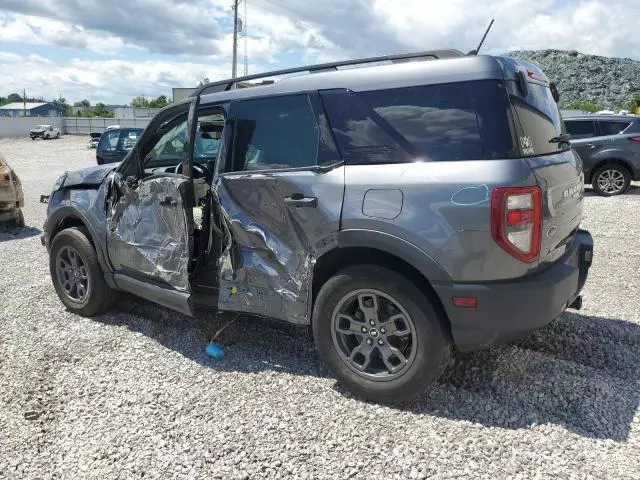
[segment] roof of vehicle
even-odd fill
[[[248,88],[235,89],[202,95],[201,104],[218,103],[236,99],[285,94],[324,89],[349,89],[355,91],[364,91],[433,84],[490,79],[505,79],[505,71],[511,69],[514,64],[529,65],[522,62],[502,57],[485,56],[481,55],[406,62],[358,68],[350,68],[291,76],[269,85],[264,85]]]
[[[25,109],[29,110],[40,107],[44,105],[48,105],[48,103],[36,102],[16,102],[12,103],[0,106],[0,110],[20,110]]]
[[[639,121],[640,117],[633,115],[627,115],[605,114],[592,114],[590,115],[579,115],[566,117],[563,119],[564,121],[581,120],[591,120],[614,121],[623,121],[628,122]]]

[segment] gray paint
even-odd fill
[[[220,285],[219,308],[223,310],[240,310],[299,323],[309,323],[309,305],[313,267],[316,259],[335,243],[335,236],[338,231],[344,184],[344,166],[325,173],[301,171],[225,174],[218,176],[214,184],[214,191],[219,201],[226,227],[231,234],[220,261]],[[283,200],[295,193],[320,199],[318,207],[299,207],[287,205]]]
[[[583,162],[586,181],[590,181],[595,169],[611,160],[619,161],[626,165],[631,172],[633,180],[640,180],[640,143],[630,140],[630,138],[640,136],[640,118],[635,116],[607,115],[588,115],[566,119],[565,122],[574,121],[588,121],[592,122],[619,121],[632,124],[621,133],[615,135],[599,136],[571,140],[571,145],[579,154]]]
[[[362,211],[363,215],[370,217],[374,217],[391,220],[396,218],[402,212],[403,196],[402,191],[398,189],[371,189],[366,191],[363,198]]]
[[[212,187],[214,210],[212,218],[222,237],[216,255],[219,284],[218,308],[253,313],[303,324],[310,322],[311,294],[314,266],[332,249],[346,247],[368,247],[390,253],[414,266],[438,289],[446,293],[456,286],[521,278],[544,269],[567,250],[562,239],[581,219],[581,196],[564,199],[562,192],[580,180],[580,164],[571,151],[562,154],[526,159],[457,161],[337,167],[326,172],[299,170],[215,174]],[[167,175],[147,178],[135,190],[121,184],[122,196],[113,206],[106,202],[109,185],[122,174],[94,169],[72,175],[64,182],[70,207],[83,211],[85,221],[94,224],[91,230],[98,249],[110,251],[103,258],[116,272],[119,287],[181,311],[191,310],[189,299],[189,263],[191,252],[191,222],[182,203],[174,209],[159,208],[159,200],[167,196],[183,202],[182,191],[187,181],[183,177]],[[473,80],[511,78],[517,64],[510,60],[479,56],[337,71],[288,78],[271,86],[229,91],[202,96],[202,106],[236,99],[342,87],[356,91]],[[509,255],[492,239],[490,193],[493,188],[539,185],[543,193],[545,239],[539,263],[526,264]],[[159,123],[188,104],[182,102],[158,114],[119,171],[131,176],[139,145],[152,137]],[[127,269],[165,283],[166,289],[137,280],[121,278]],[[284,200],[296,194],[315,201],[302,208]],[[227,149],[223,143],[217,167],[220,171]],[[105,217],[105,206],[110,206],[109,223]],[[231,137],[225,129],[225,142]]]
[[[184,184],[191,182],[188,178],[178,175],[149,177],[142,180],[133,188],[122,181],[117,187],[121,192],[117,201],[111,205],[108,215],[108,226],[107,243],[110,262],[116,271],[129,270],[166,283],[181,291],[189,291],[189,268],[192,246],[188,228],[189,224],[183,199]]]
[[[514,278],[527,274],[536,268],[537,264],[526,264],[514,258],[497,245],[491,235],[491,218],[490,198],[485,192],[500,186],[533,186],[538,183],[527,161],[519,159],[504,160],[433,162],[419,162],[400,164],[349,166],[345,168],[345,196],[342,218],[342,228],[346,230],[366,230],[382,232],[410,243],[443,268],[451,281],[481,281]],[[363,198],[370,189],[395,189],[403,192],[402,212],[391,221],[367,216],[362,210]],[[478,193],[460,193],[464,189],[477,189]],[[461,204],[461,199],[472,204]]]

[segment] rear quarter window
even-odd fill
[[[557,105],[548,86],[535,83],[527,82],[527,92],[525,96],[514,81],[506,82],[517,128],[521,153],[525,156],[537,156],[558,153],[569,148],[567,142],[554,142],[551,140],[565,134],[564,125]]]
[[[564,122],[566,127],[567,133],[571,135],[571,139],[578,139],[595,137],[597,135],[596,132],[595,122],[591,120],[565,120]]]
[[[631,122],[617,121],[600,121],[598,122],[600,130],[602,136],[616,135],[621,133],[627,129],[631,124]]]

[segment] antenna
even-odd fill
[[[481,48],[495,20],[493,19],[492,19],[483,36],[476,50],[472,50],[466,55],[477,55]]]

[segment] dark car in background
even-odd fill
[[[640,181],[640,117],[628,115],[587,115],[565,118],[564,121],[567,131],[571,136],[571,145],[578,153],[582,159],[585,178],[585,183],[591,183],[597,193],[607,196],[619,195],[629,190],[632,181]]]
[[[97,147],[96,158],[98,165],[121,162],[129,151],[134,147],[143,130],[143,128],[127,127],[115,128],[107,129],[101,136]]]

